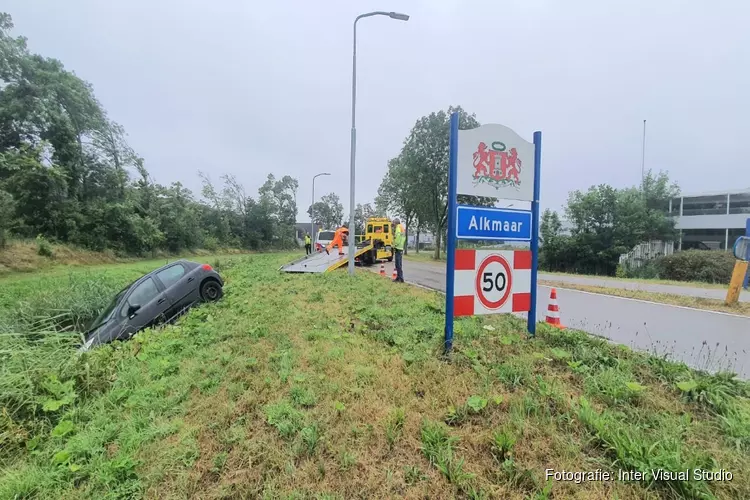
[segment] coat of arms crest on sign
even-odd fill
[[[519,175],[522,167],[522,163],[518,156],[516,148],[512,148],[506,151],[506,147],[504,143],[497,141],[491,144],[490,149],[485,142],[480,142],[477,148],[477,151],[473,153],[473,165],[475,169],[473,176],[474,184],[486,183],[492,185],[497,189],[504,186],[509,186],[517,188],[520,186]]]

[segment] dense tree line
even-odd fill
[[[14,23],[9,15],[0,13],[0,246],[10,237],[32,238],[40,235],[53,240],[80,245],[96,250],[112,249],[125,253],[140,254],[159,249],[174,251],[199,247],[238,246],[254,249],[295,245],[296,195],[298,181],[288,176],[278,179],[270,174],[255,198],[249,196],[233,176],[224,176],[222,188],[217,188],[203,175],[203,202],[178,182],[165,186],[153,182],[143,161],[127,143],[125,130],[109,117],[95,96],[92,86],[64,68],[60,61],[28,52],[26,38],[10,36]]]
[[[679,188],[670,182],[666,172],[653,175],[649,172],[644,178],[641,186],[622,189],[616,189],[607,185],[592,186],[586,191],[574,191],[570,193],[564,212],[571,225],[570,235],[563,234],[561,219],[556,212],[546,209],[541,218],[540,235],[542,246],[539,266],[546,270],[592,274],[615,275],[620,255],[628,252],[639,243],[653,240],[672,241],[676,236],[675,221],[668,216],[669,199],[679,195]]]

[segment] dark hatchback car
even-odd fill
[[[153,271],[135,281],[119,292],[108,306],[92,324],[86,335],[81,350],[85,351],[97,345],[131,338],[137,331],[165,322],[169,322],[198,302],[218,300],[223,294],[223,279],[210,265],[183,260],[178,260]]]

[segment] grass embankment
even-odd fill
[[[456,322],[456,351],[451,362],[440,361],[444,298],[432,292],[393,284],[371,272],[360,272],[354,281],[343,272],[326,275],[284,275],[275,271],[288,257],[269,255],[236,257],[221,267],[227,280],[224,300],[194,309],[176,325],[140,334],[129,342],[104,347],[77,357],[63,334],[41,338],[3,337],[0,364],[0,468],[0,497],[81,498],[228,498],[661,498],[750,498],[750,409],[748,385],[725,376],[709,376],[571,331],[558,331],[542,326],[536,340],[524,339],[524,321],[508,316],[466,318]],[[722,469],[732,472],[733,481],[715,482],[648,479],[642,482],[545,482],[545,469],[582,471]],[[119,265],[114,275],[128,280]]]
[[[417,254],[414,250],[410,250],[405,256],[404,254],[404,259],[409,260],[420,262],[426,262],[438,264],[444,264],[446,261],[445,253],[441,251],[441,255],[439,260],[434,259],[434,251],[421,251]]]
[[[180,257],[238,254],[243,252],[236,249],[223,249],[214,251],[202,250],[187,251],[174,255],[160,251],[147,258],[127,257],[117,256],[113,251],[97,252],[69,245],[44,242],[41,243],[33,240],[13,240],[0,250],[0,277],[15,273],[26,273],[59,267],[103,265],[147,260],[168,259],[173,260]],[[48,251],[49,255],[40,255],[40,245],[44,247],[44,251]]]
[[[596,286],[582,285],[574,283],[563,283],[555,281],[544,280],[540,280],[539,283],[546,286],[573,289],[588,292],[642,300],[660,303],[741,315],[750,316],[750,303],[746,302],[740,302],[731,306],[728,305],[722,300],[653,292],[638,290],[633,290]]]

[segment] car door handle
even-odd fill
[[[167,299],[163,297],[161,298],[157,301],[157,304],[161,304]]]
[[[193,277],[191,277],[187,279],[187,282],[191,282],[194,281],[195,278]]]

